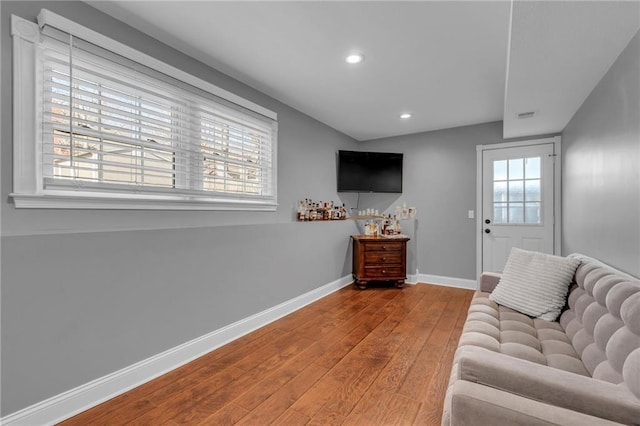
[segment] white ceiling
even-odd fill
[[[504,120],[504,137],[510,137],[560,132],[640,27],[640,1],[517,1],[513,5],[508,1],[285,1],[88,1],[91,5],[183,52],[281,101],[358,140],[365,140],[500,120]],[[352,50],[364,53],[366,61],[357,65],[345,64],[344,59]],[[518,120],[516,114],[530,111],[537,112],[533,118]],[[402,121],[398,116],[404,112],[412,113],[412,119]]]
[[[504,137],[511,137],[561,132],[574,114],[604,75],[640,27],[640,1],[619,2],[609,1],[600,2],[592,1],[536,1],[526,2],[520,1],[514,4],[508,61],[508,71],[504,109]],[[517,120],[517,113],[535,111],[534,118]]]

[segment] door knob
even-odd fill
[[[487,234],[491,233],[491,230],[487,228],[488,229],[486,229],[483,231]]]
[[[491,220],[489,219],[485,219],[485,223],[488,224],[492,223],[491,222]]]

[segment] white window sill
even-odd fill
[[[278,204],[271,201],[249,200],[203,199],[159,196],[142,196],[128,197],[124,195],[107,195],[101,194],[97,195],[73,194],[18,194],[14,193],[9,195],[14,201],[16,208],[39,209],[102,209],[121,210],[210,210],[233,211],[275,211]]]

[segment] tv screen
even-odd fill
[[[338,171],[337,188],[338,192],[369,192],[392,193],[402,193],[403,153],[365,152],[339,150],[338,155]]]

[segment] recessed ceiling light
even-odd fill
[[[400,115],[400,118],[403,119],[409,119],[411,116],[412,115],[408,113],[404,113]]]
[[[350,64],[356,64],[362,62],[364,59],[364,55],[359,53],[353,53],[355,54],[351,54],[345,58],[345,61]]]

